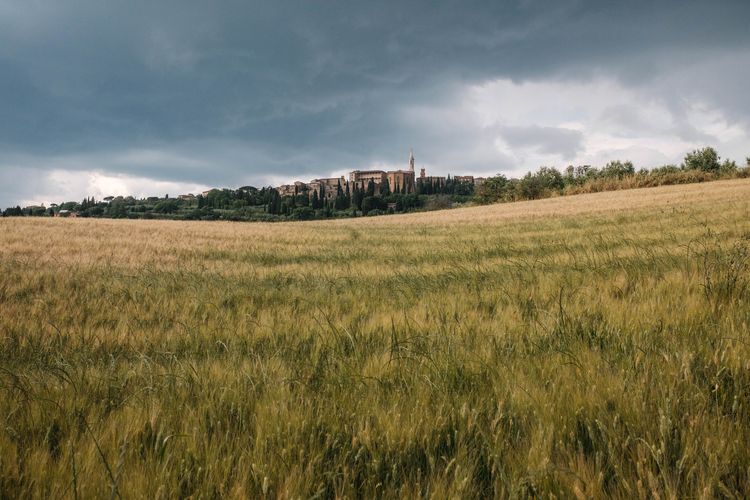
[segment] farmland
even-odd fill
[[[0,220],[0,497],[266,497],[563,496],[595,497],[748,496],[750,486],[750,180],[733,180],[593,194],[384,217],[284,223],[242,223],[30,218]]]

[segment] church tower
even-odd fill
[[[409,170],[413,173],[415,170],[415,160],[412,149],[410,149],[409,166]]]

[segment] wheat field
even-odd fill
[[[0,218],[0,497],[120,498],[589,497],[748,497],[750,491],[750,180],[739,180],[594,194],[398,216],[275,224],[28,218]]]

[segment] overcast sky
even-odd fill
[[[611,159],[632,160],[638,167],[680,162],[687,151],[710,144],[742,165],[750,152],[750,1],[422,1],[225,1],[157,0],[0,0],[0,206],[56,202],[89,196],[182,194],[212,187],[258,186],[343,173],[356,168],[406,166],[410,147],[414,148],[417,165],[432,174],[516,175],[543,165],[602,164]]]

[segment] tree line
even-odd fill
[[[303,220],[377,215],[444,208],[471,203],[489,203],[539,199],[544,197],[680,183],[702,182],[727,178],[750,177],[750,157],[743,168],[729,160],[722,161],[715,148],[707,147],[687,153],[681,165],[667,165],[649,169],[636,169],[631,161],[611,161],[601,168],[588,165],[568,166],[564,171],[544,166],[519,178],[509,178],[502,174],[487,178],[479,185],[450,177],[418,179],[413,193],[400,186],[390,186],[387,181],[378,185],[371,181],[365,186],[339,182],[334,193],[326,193],[325,186],[310,190],[304,185],[288,196],[281,196],[275,188],[246,186],[236,189],[214,189],[198,196],[156,197],[137,199],[131,196],[110,197],[100,200],[88,197],[79,202],[71,201],[52,206],[10,207],[2,211],[2,216],[73,216],[82,217],[199,220],[271,221],[282,220]]]
[[[424,192],[431,193],[409,192],[397,186],[393,191],[387,183],[377,185],[372,182],[362,187],[348,184],[338,185],[334,195],[326,194],[324,185],[315,190],[303,189],[290,196],[281,196],[275,188],[246,186],[236,189],[214,189],[196,196],[134,198],[130,196],[108,197],[99,201],[89,196],[80,202],[70,201],[51,206],[9,207],[2,212],[3,216],[47,216],[148,219],[208,220],[263,221],[288,220],[303,220],[397,213],[431,208],[433,199],[439,196],[449,196],[451,203],[464,203],[470,200],[473,194],[473,185],[459,188],[454,180],[447,180],[440,185],[436,184],[424,188]]]
[[[722,161],[717,151],[710,146],[687,153],[681,165],[665,165],[650,169],[642,168],[637,170],[631,161],[611,161],[599,169],[590,165],[576,166],[568,166],[564,171],[544,166],[519,178],[509,178],[501,174],[489,178],[477,189],[476,200],[483,203],[507,202],[538,199],[553,196],[673,184],[682,184],[740,177],[750,177],[750,156],[746,160],[746,165],[740,168],[735,161],[727,160]]]

